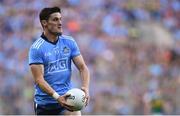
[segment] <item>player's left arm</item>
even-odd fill
[[[86,65],[84,60],[82,56],[80,55],[79,55],[75,57],[74,56],[73,61],[74,63],[78,69],[80,73],[80,75],[82,82],[82,88],[81,89],[85,92],[87,101],[86,102],[86,106],[88,104],[89,100],[89,89],[90,75],[87,65]]]

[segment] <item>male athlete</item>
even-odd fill
[[[85,92],[86,96],[86,106],[89,99],[89,78],[90,78],[88,69],[81,55],[78,47],[75,41],[72,37],[63,35],[62,34],[61,10],[57,7],[53,7],[51,8],[45,8],[41,11],[39,16],[41,24],[43,28],[43,33],[32,45],[29,52],[29,65],[35,81],[35,95],[34,99],[35,105],[35,114],[40,115],[56,115],[60,114],[75,115],[79,115],[82,113],[79,111],[73,111],[74,107],[67,104],[66,99],[71,95],[65,94],[71,87],[71,62],[72,60],[77,68],[78,68],[82,82],[82,87],[81,89]]]

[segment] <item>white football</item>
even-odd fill
[[[70,89],[67,93],[68,94],[72,95],[71,96],[67,98],[67,104],[74,106],[76,108],[73,110],[77,111],[81,110],[81,108],[82,110],[85,105],[86,99],[85,100],[85,95],[84,91],[81,91],[83,90],[76,88],[72,88],[74,89]]]

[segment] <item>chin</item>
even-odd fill
[[[57,32],[57,35],[60,36],[62,35],[62,32]]]
[[[61,36],[62,34],[62,32],[59,32],[58,35]]]
[[[61,36],[62,34],[62,32],[54,32],[53,34],[57,36]]]

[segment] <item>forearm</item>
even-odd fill
[[[81,68],[80,71],[80,75],[82,82],[82,87],[84,87],[88,89],[89,89],[89,88],[90,74],[88,69],[87,66],[85,66]]]
[[[49,95],[52,96],[55,92],[51,86],[45,81],[43,76],[44,74],[44,69],[43,65],[31,65],[30,68],[31,66],[31,71],[34,78],[35,82],[40,88],[40,89]]]
[[[80,55],[78,56],[74,58],[73,57],[73,61],[77,67],[80,73],[80,75],[82,82],[82,87],[88,89],[89,89],[90,75],[89,71],[86,64],[85,63],[82,56]]]
[[[82,56],[80,55],[74,58],[73,59],[74,62],[78,69],[80,73],[80,76],[82,81],[82,85],[81,89],[85,92],[86,105],[86,107],[89,101],[89,97],[90,99],[89,94],[89,88],[90,78],[90,74],[86,64],[85,63]]]
[[[41,80],[37,80],[36,83],[40,88],[40,89],[49,95],[52,96],[55,91],[54,90],[44,79],[39,79]]]

